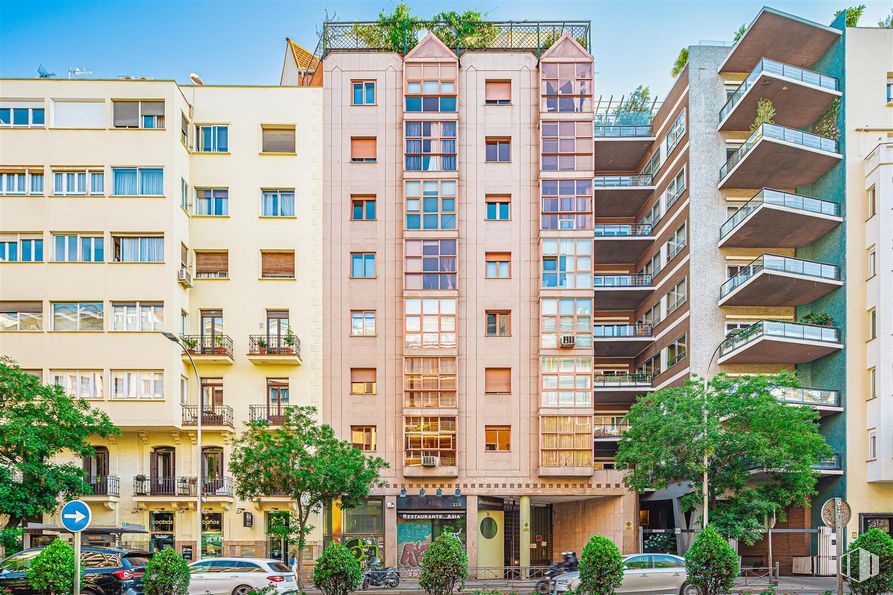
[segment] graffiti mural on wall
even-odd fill
[[[382,559],[381,552],[381,545],[376,537],[345,537],[343,541],[343,545],[348,548],[351,553],[360,563],[363,568],[373,559]]]
[[[424,553],[430,546],[432,539],[432,525],[430,521],[424,522],[400,522],[397,526],[397,543],[400,566],[413,568],[420,566]]]

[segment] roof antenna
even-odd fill
[[[55,78],[56,74],[48,71],[41,63],[38,67],[37,71],[39,75],[39,78],[44,79]]]
[[[76,78],[80,76],[92,75],[94,71],[87,69],[83,69],[79,67],[75,67],[73,68],[69,67],[68,72],[68,78],[71,79]]]

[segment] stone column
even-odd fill
[[[395,565],[399,563],[397,547],[397,523],[396,496],[391,495],[385,497],[385,509],[384,552],[384,565],[389,566]]]
[[[520,532],[519,549],[520,567],[525,568],[530,567],[530,535],[531,525],[530,501],[529,496],[523,495],[520,496],[519,519]],[[527,573],[525,570],[524,574],[525,578]]]
[[[466,498],[466,549],[470,568],[477,568],[477,563],[478,559],[477,552],[478,530],[478,495],[468,495]]]

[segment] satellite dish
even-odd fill
[[[41,63],[37,69],[39,76],[39,78],[43,79],[54,78],[57,74],[49,72]]]
[[[191,81],[195,84],[200,86],[204,84],[201,78],[198,74],[194,73],[190,73],[189,77]]]

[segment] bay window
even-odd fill
[[[592,240],[584,239],[543,239],[542,244],[543,261],[542,266],[542,288],[590,288],[592,284]]]
[[[592,416],[584,416],[543,416],[540,421],[541,429],[541,464],[545,467],[590,467],[593,463],[593,447]]]
[[[409,180],[404,183],[405,193],[405,221],[406,229],[456,229],[457,198],[456,193],[457,183],[453,180]]]
[[[592,229],[593,223],[593,187],[591,178],[584,180],[542,180],[541,185],[542,202],[541,223],[541,230],[577,230]]]
[[[404,289],[457,290],[457,239],[442,239],[440,240],[405,240],[404,257]]]
[[[404,357],[404,406],[408,408],[455,408],[457,404],[457,357]]]
[[[558,122],[542,122],[542,142],[541,169],[545,171],[585,171],[593,169],[593,126],[592,121],[562,121]]]
[[[405,417],[404,422],[404,466],[420,466],[423,462],[423,457],[435,457],[439,466],[456,466],[457,438],[457,426],[455,417]]]
[[[592,385],[593,361],[591,357],[541,357],[541,390],[543,407],[592,407]]]
[[[561,345],[561,336],[574,336],[574,348],[592,348],[592,298],[542,298],[541,303],[541,347],[545,349],[558,349]]]
[[[580,112],[591,111],[592,107],[593,81],[593,62],[567,63],[547,63],[541,64],[542,92],[542,109],[546,112]]]
[[[457,344],[457,300],[451,298],[404,299],[404,329],[405,347],[409,349],[420,349],[455,348]]]

